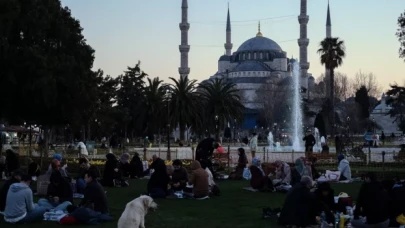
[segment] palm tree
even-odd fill
[[[170,85],[170,92],[169,109],[170,121],[172,126],[179,126],[180,134],[180,140],[184,140],[185,136],[186,126],[190,126],[194,125],[196,121],[200,120],[200,108],[199,101],[196,90],[196,80],[189,80],[188,77],[180,77],[179,80],[173,78],[169,78],[173,81],[174,85]]]
[[[143,108],[140,111],[142,112],[143,118],[139,118],[143,121],[145,132],[149,135],[157,132],[158,129],[163,126],[165,113],[164,112],[164,104],[165,88],[162,84],[163,81],[157,77],[152,79],[147,78],[147,85],[144,90]]]
[[[328,97],[331,107],[330,113],[329,117],[331,126],[331,135],[334,135],[334,95],[334,70],[343,64],[343,59],[345,56],[345,48],[344,41],[337,38],[326,38],[320,43],[320,47],[317,51],[318,54],[320,54],[320,58],[321,64],[325,66],[329,71],[330,75],[330,85],[326,85],[330,87]]]
[[[242,119],[244,107],[242,103],[238,94],[238,90],[235,84],[226,81],[222,79],[215,79],[199,85],[201,89],[199,93],[202,97],[204,110],[204,115],[207,126],[215,126],[216,139],[219,140],[219,135],[220,129],[224,129],[227,123],[237,118],[238,122]]]

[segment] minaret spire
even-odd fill
[[[300,55],[299,59],[301,71],[300,73],[301,77],[301,86],[305,88],[308,88],[308,79],[307,81],[308,70],[310,65],[308,61],[308,51],[307,49],[309,44],[309,40],[307,37],[307,25],[309,20],[309,16],[307,14],[307,0],[301,0],[300,15],[299,14],[298,19],[300,26],[300,38],[298,39],[298,43],[300,50]]]
[[[257,32],[256,37],[262,37],[263,36],[261,32],[261,25],[259,20],[258,25],[258,34]]]
[[[226,51],[226,55],[229,56],[233,55],[232,54],[232,49],[233,45],[231,41],[231,25],[230,16],[229,1],[228,4],[228,10],[227,17],[226,34],[226,43],[224,45]]]
[[[326,37],[329,38],[331,37],[331,22],[330,11],[329,0],[328,3],[327,13],[326,28]]]
[[[181,63],[179,69],[179,73],[181,77],[186,77],[190,73],[190,69],[188,66],[188,53],[190,49],[190,47],[188,44],[188,33],[190,26],[188,22],[188,4],[187,0],[182,0],[182,19],[180,24],[179,25],[181,32],[181,45],[179,45],[179,50],[181,54]]]

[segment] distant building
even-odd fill
[[[391,109],[392,111],[392,107],[391,105],[387,105],[386,100],[387,100],[387,96],[383,93],[381,97],[381,99],[380,104],[377,105],[371,113],[370,115],[370,119],[374,119],[376,124],[382,128],[381,131],[384,131],[385,135],[388,135],[392,133],[402,133],[402,131],[400,131],[398,127],[398,123],[399,119],[397,121],[395,117],[391,117],[388,113]]]

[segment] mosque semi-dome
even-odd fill
[[[276,51],[282,51],[282,48],[274,41],[268,38],[261,36],[256,36],[246,41],[238,48],[237,52],[252,51],[257,51],[264,50],[269,51],[267,50]]]

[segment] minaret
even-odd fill
[[[326,38],[331,38],[331,20],[330,13],[329,0],[328,2],[327,12],[326,27]],[[327,98],[329,97],[330,89],[330,72],[325,66],[325,97]]]
[[[326,27],[326,37],[328,38],[332,37],[331,34],[331,20],[330,13],[329,0],[328,2],[327,14]]]
[[[298,19],[300,26],[300,37],[298,40],[298,44],[300,48],[300,56],[299,60],[301,71],[300,73],[301,77],[301,86],[305,88],[308,88],[308,84],[307,75],[310,64],[308,62],[308,53],[307,48],[309,43],[309,39],[307,37],[307,25],[309,20],[309,16],[307,14],[307,0],[301,0],[300,16],[299,14]]]
[[[179,45],[179,50],[181,54],[181,65],[179,68],[179,73],[181,77],[186,77],[190,73],[190,69],[188,66],[188,53],[190,49],[190,47],[188,44],[188,31],[190,27],[190,25],[188,22],[188,4],[187,0],[182,0],[182,20],[180,24],[179,25],[181,32],[181,45]]]
[[[231,41],[231,24],[230,17],[229,2],[228,4],[227,22],[226,31],[226,43],[224,45],[226,52],[227,57],[232,55],[232,49],[233,45]]]

